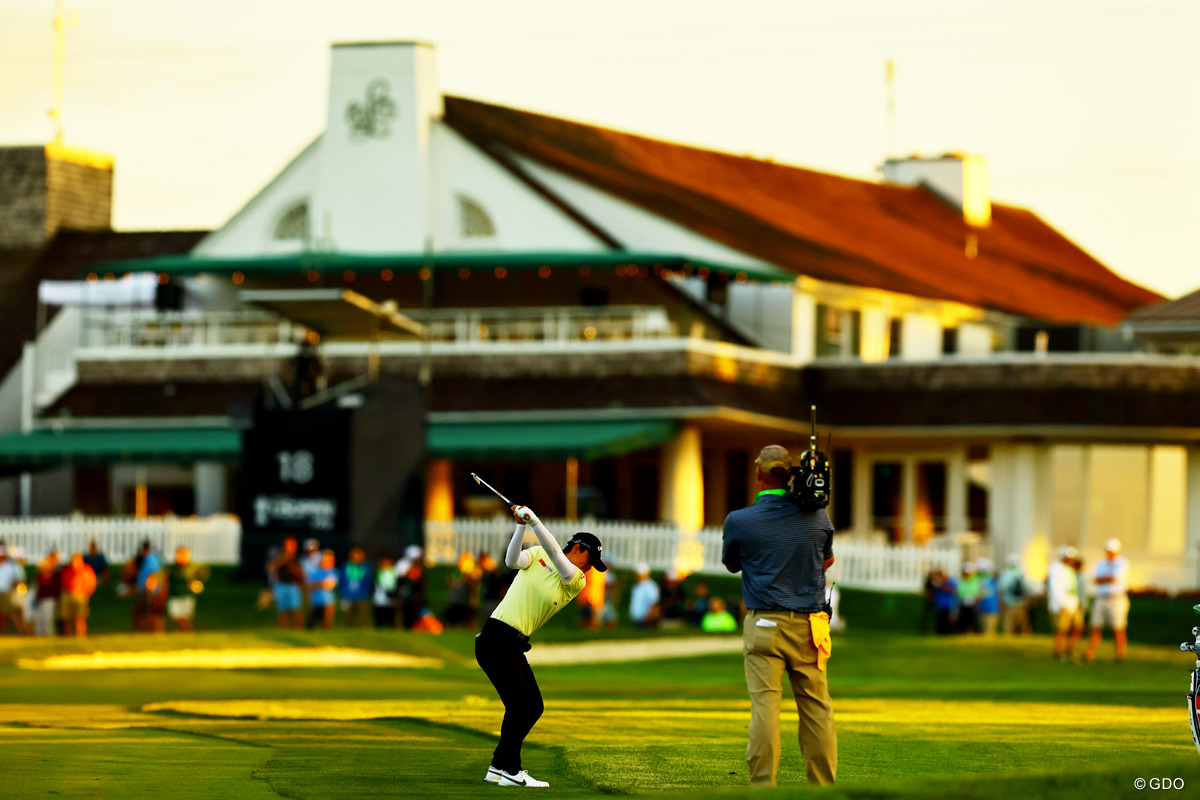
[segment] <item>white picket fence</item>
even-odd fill
[[[149,540],[157,551],[166,558],[172,558],[177,548],[187,546],[196,562],[207,564],[238,564],[240,556],[241,525],[238,517],[230,515],[216,515],[205,517],[60,517],[0,518],[0,538],[9,548],[22,547],[28,561],[36,561],[55,548],[65,558],[74,552],[87,553],[91,542],[95,540],[100,550],[111,563],[126,562],[135,555],[144,540]]]
[[[671,568],[704,574],[728,574],[721,561],[722,531],[717,527],[707,527],[690,536],[682,536],[677,526],[661,523],[642,523],[588,520],[544,520],[546,526],[564,543],[569,534],[578,530],[590,530],[602,540],[610,564],[627,569],[640,562],[648,564],[652,570],[664,571]],[[828,577],[844,587],[899,592],[920,592],[931,569],[939,568],[951,575],[958,574],[963,556],[958,546],[929,546],[872,544],[835,536],[834,545],[835,563]],[[426,558],[441,564],[454,563],[462,552],[485,553],[501,560],[513,530],[513,522],[505,516],[487,519],[462,518],[449,522],[426,522]],[[534,534],[526,532],[526,544],[536,544]]]

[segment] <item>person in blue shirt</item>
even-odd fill
[[[339,574],[336,568],[336,558],[333,550],[324,550],[319,565],[308,573],[308,583],[310,606],[307,628],[312,629],[318,625],[327,629],[332,627],[336,609],[335,590],[339,582]]]
[[[984,556],[978,560],[977,565],[982,588],[978,604],[978,610],[982,631],[986,635],[994,635],[998,629],[1000,613],[1000,603],[997,583],[992,561]]]
[[[637,564],[636,571],[638,582],[631,591],[629,615],[634,625],[638,627],[651,627],[657,625],[660,616],[658,604],[660,599],[660,593],[658,585],[650,578],[650,568],[646,563]]]
[[[348,562],[342,567],[340,585],[346,612],[344,620],[345,627],[370,627],[373,583],[373,569],[367,561],[363,549],[357,546],[350,549]]]
[[[936,629],[939,634],[949,634],[955,632],[956,627],[957,595],[957,583],[942,570],[938,569],[933,572],[932,582],[934,595],[934,607],[936,615]]]

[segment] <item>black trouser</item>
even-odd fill
[[[489,618],[476,638],[475,651],[477,661],[496,689],[505,708],[499,743],[494,752],[491,765],[510,774],[521,771],[521,748],[526,737],[542,714],[544,706],[539,687],[525,656],[529,646],[526,638],[505,623]]]

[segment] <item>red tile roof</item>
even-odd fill
[[[1120,278],[1028,210],[993,204],[992,224],[986,229],[971,229],[957,210],[923,188],[885,185],[690,147],[456,97],[445,97],[445,122],[465,137],[493,153],[509,151],[541,163],[731,247],[799,274],[820,279],[957,302],[1050,321],[1115,324],[1132,310],[1160,299],[1159,295]],[[965,256],[969,234],[977,235],[977,257]]]

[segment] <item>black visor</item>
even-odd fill
[[[603,550],[601,542],[595,535],[588,532],[577,532],[570,540],[567,545],[567,549],[576,544],[588,551],[591,567],[600,572],[604,572],[608,569],[603,559]]]

